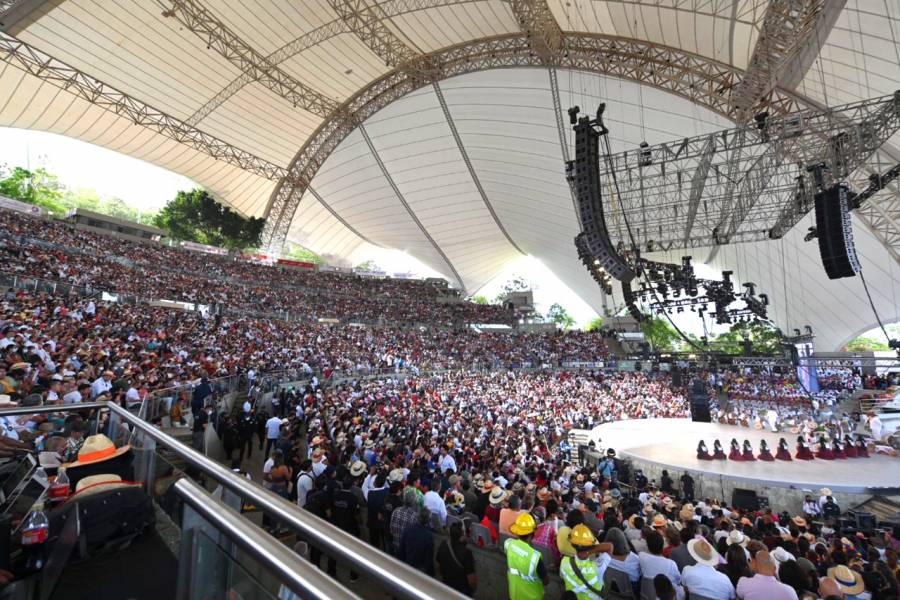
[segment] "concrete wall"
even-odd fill
[[[743,481],[734,481],[722,475],[714,474],[705,474],[688,470],[695,481],[695,498],[710,497],[730,502],[734,488],[754,490],[759,496],[768,497],[770,505],[775,512],[786,510],[794,514],[801,513],[805,493],[811,493],[818,497],[818,490],[805,490],[801,488],[791,488],[776,486],[770,486]],[[860,494],[836,492],[834,496],[836,501],[843,510],[853,507],[871,498],[870,494]],[[656,464],[638,459],[630,458],[632,469],[640,468],[649,479],[660,480],[662,467]],[[678,471],[669,468],[669,474],[676,482],[676,487],[684,470]]]

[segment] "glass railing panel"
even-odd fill
[[[194,540],[189,598],[199,600],[218,600],[222,598],[239,598],[243,600],[277,600],[278,584],[258,562],[238,551],[234,551],[231,543],[224,547],[204,532],[198,532]]]

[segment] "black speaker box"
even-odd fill
[[[745,489],[735,488],[733,491],[732,500],[732,504],[735,508],[753,511],[759,510],[759,500],[755,491]]]
[[[859,269],[852,237],[852,230],[847,187],[842,185],[835,185],[815,195],[815,210],[817,237],[821,259],[829,280],[855,276]]]

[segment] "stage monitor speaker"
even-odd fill
[[[682,374],[680,369],[677,366],[672,369],[671,373],[672,379],[672,384],[673,388],[680,388],[682,385]]]
[[[827,275],[829,279],[853,277],[860,271],[853,240],[851,216],[849,210],[848,186],[837,184],[816,194],[815,199],[816,230],[821,259]]]
[[[759,510],[759,500],[755,491],[746,489],[736,488],[733,490],[732,501],[732,506],[739,509],[746,510],[755,511]]]
[[[704,382],[700,379],[694,379],[692,385],[690,404],[691,416],[693,422],[711,422],[711,418],[708,393]]]

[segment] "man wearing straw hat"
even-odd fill
[[[577,552],[575,557],[564,556],[560,564],[560,575],[565,585],[566,590],[575,594],[578,600],[600,600],[603,586],[603,575],[612,558],[613,544],[609,543],[598,543],[590,529],[585,524],[580,524],[573,527],[569,535],[569,541]]]
[[[693,565],[684,567],[682,574],[682,582],[692,597],[697,596],[718,600],[732,600],[735,596],[735,590],[728,576],[716,570],[720,560],[720,555],[709,543],[704,537],[691,539],[686,545],[691,557],[697,562]]]

